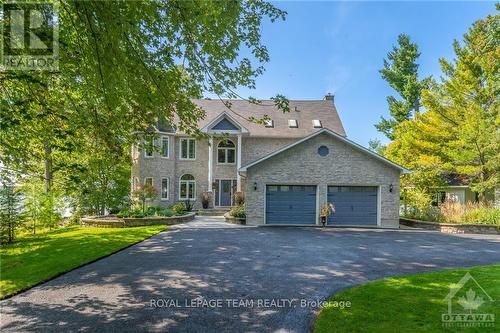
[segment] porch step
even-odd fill
[[[231,209],[229,208],[225,208],[223,209],[201,209],[197,211],[197,215],[206,216],[221,216],[228,212]]]

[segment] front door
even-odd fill
[[[231,206],[232,188],[232,180],[220,180],[219,187],[219,194],[218,192],[219,198],[219,206]]]

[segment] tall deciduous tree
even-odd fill
[[[412,183],[436,181],[440,174],[451,172],[470,176],[472,180],[472,189],[480,193],[480,198],[484,200],[486,192],[491,191],[499,186],[500,151],[499,114],[500,107],[499,94],[500,90],[498,74],[500,70],[500,36],[498,30],[500,14],[475,22],[465,35],[463,43],[454,42],[456,58],[452,61],[440,60],[444,76],[441,82],[434,82],[429,89],[423,92],[423,104],[427,110],[420,118],[401,123],[396,129],[396,138],[387,148],[385,155],[416,171],[410,178]]]
[[[27,174],[37,174],[45,181],[47,193],[56,183],[65,188],[74,188],[69,175],[75,168],[88,171],[88,177],[94,177],[96,168],[86,166],[81,159],[94,156],[98,166],[103,156],[109,156],[109,161],[116,161],[116,156],[129,151],[130,144],[136,140],[134,134],[151,128],[160,118],[176,124],[178,129],[198,136],[196,125],[199,118],[205,113],[190,100],[208,93],[227,98],[240,97],[234,92],[238,86],[255,87],[255,78],[264,72],[264,65],[269,59],[268,51],[261,41],[261,21],[268,19],[273,21],[285,18],[285,12],[262,0],[249,0],[216,2],[206,1],[81,1],[59,0],[59,71],[54,73],[15,71],[0,73],[1,90],[0,127],[0,159],[3,164]],[[287,111],[286,99],[277,94],[272,105]],[[5,30],[3,38],[8,41],[9,35]],[[98,170],[111,170],[101,165]],[[107,184],[100,187],[112,190]],[[254,99],[249,100],[253,103],[260,103]],[[111,175],[95,180],[100,181]]]
[[[380,70],[381,75],[398,94],[400,98],[393,96],[388,96],[387,99],[391,119],[386,119],[382,116],[379,123],[375,127],[390,139],[394,140],[394,129],[398,124],[419,114],[421,105],[421,92],[428,81],[428,78],[421,81],[418,78],[418,67],[417,60],[420,55],[417,44],[411,42],[409,36],[405,34],[398,35],[398,45],[393,47],[393,50],[389,52],[386,59],[384,59],[384,68]]]

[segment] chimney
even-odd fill
[[[329,94],[325,95],[324,100],[328,100],[333,102],[331,103],[334,103],[334,95],[331,94],[331,93],[327,93]]]

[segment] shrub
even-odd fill
[[[176,213],[178,215],[184,215],[186,212],[185,207],[182,203],[178,203],[170,206],[169,209]]]
[[[489,204],[468,202],[465,205],[455,201],[446,201],[437,207],[430,206],[422,209],[411,207],[405,212],[402,214],[406,217],[413,218],[426,221],[448,223],[484,224],[500,225],[500,209],[496,208]]]
[[[488,207],[478,207],[478,208],[467,210],[464,213],[462,217],[462,223],[481,224],[485,224],[500,225],[500,208]]]
[[[170,217],[176,214],[175,213],[175,212],[169,209],[165,208],[161,209],[162,210],[157,211],[157,216]]]
[[[244,205],[240,205],[235,207],[230,210],[229,215],[234,217],[237,218],[246,218],[246,212],[245,207]]]
[[[245,197],[244,192],[236,192],[234,195],[234,201],[235,205],[239,206],[244,204],[245,202]]]
[[[194,205],[194,204],[195,203],[190,200],[185,200],[184,202],[183,200],[184,207],[186,212],[191,212]]]

